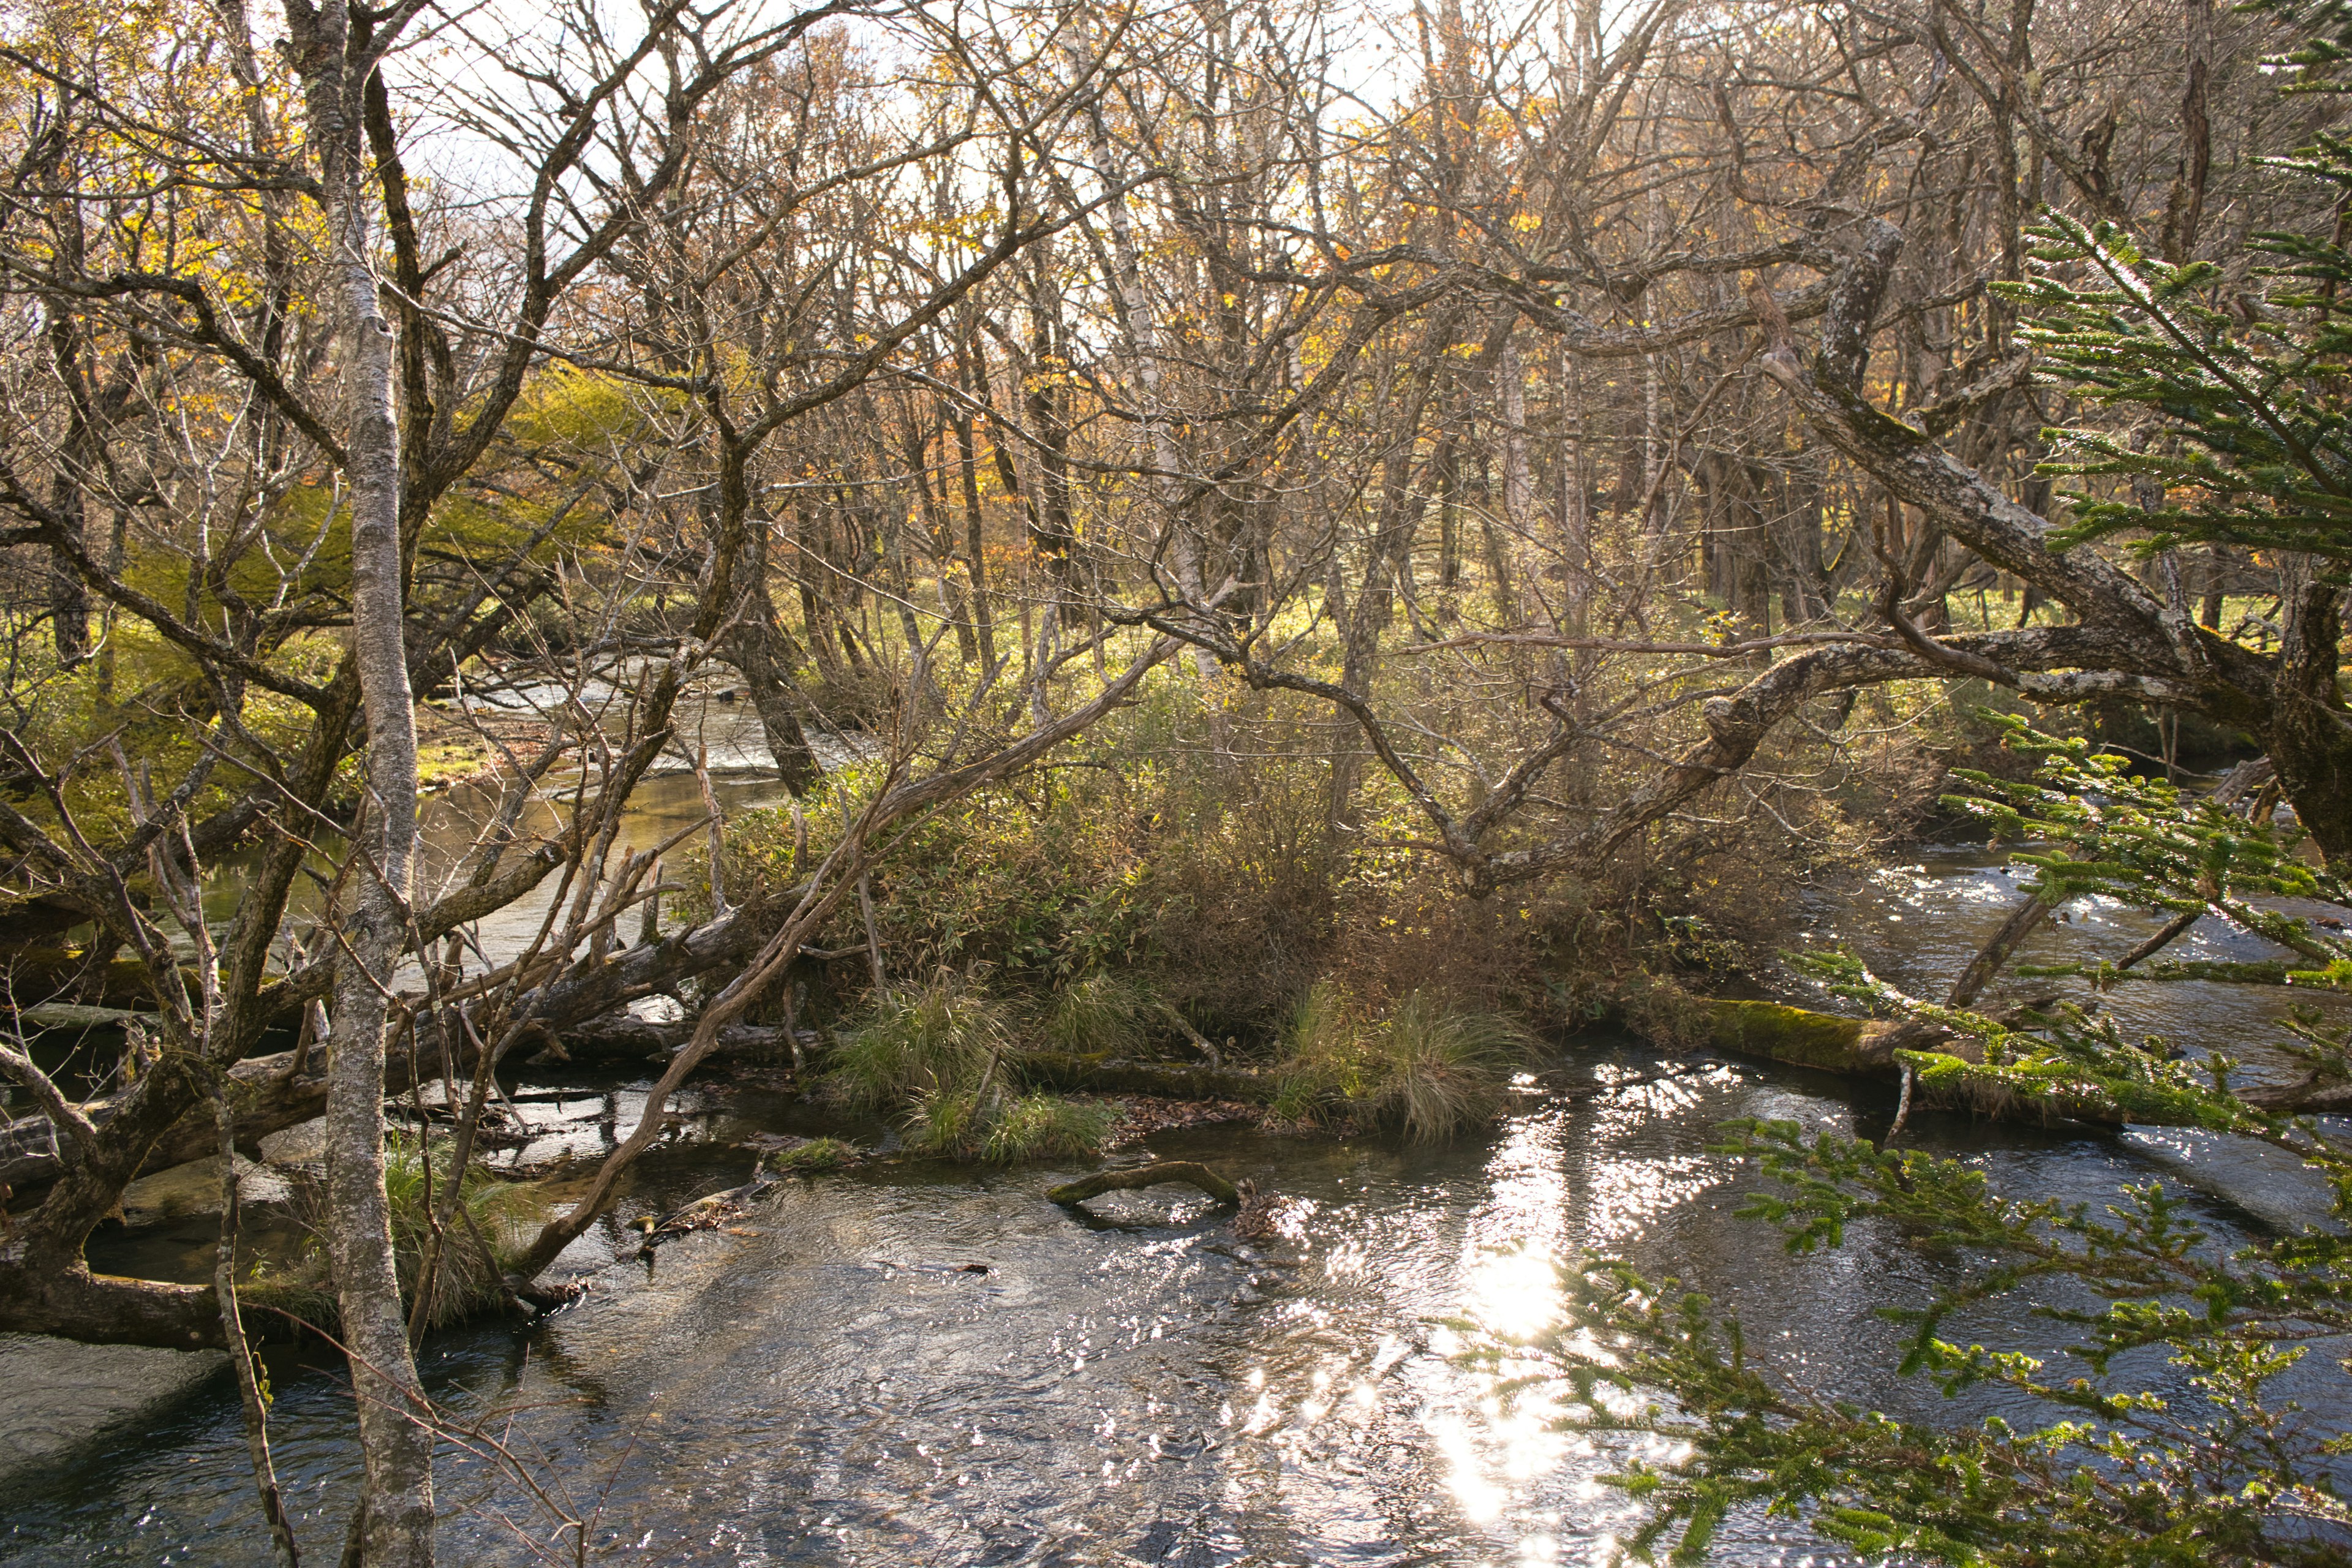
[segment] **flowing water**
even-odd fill
[[[626,1221],[743,1180],[753,1133],[818,1128],[804,1106],[754,1086],[691,1101],[683,1135],[651,1156],[616,1213],[569,1258],[596,1279],[589,1302],[526,1329],[491,1323],[434,1335],[422,1358],[433,1393],[478,1434],[443,1452],[444,1562],[500,1564],[572,1556],[553,1513],[584,1521],[593,1561],[888,1563],[1580,1563],[1598,1561],[1638,1517],[1601,1479],[1628,1450],[1560,1428],[1555,1394],[1511,1385],[1523,1363],[1465,1357],[1475,1342],[1536,1334],[1559,1318],[1558,1260],[1601,1248],[1706,1291],[1742,1317],[1750,1347],[1807,1390],[1944,1419],[1979,1418],[1997,1404],[1945,1402],[1893,1376],[1898,1331],[1874,1310],[1922,1300],[1952,1266],[1867,1226],[1828,1258],[1790,1258],[1769,1228],[1733,1217],[1751,1179],[1706,1146],[1721,1119],[1758,1115],[1877,1134],[1892,1097],[1795,1070],[1725,1062],[1694,1077],[1633,1085],[1652,1058],[1635,1045],[1588,1041],[1522,1087],[1513,1110],[1486,1139],[1436,1152],[1214,1127],[1157,1133],[1117,1157],[1195,1158],[1300,1200],[1295,1237],[1251,1247],[1184,1188],[1108,1195],[1080,1215],[1043,1197],[1066,1170],[983,1172],[908,1160],[784,1182],[729,1228],[689,1235],[640,1262]],[[0,1387],[20,1449],[0,1498],[0,1563],[266,1562],[232,1388],[215,1359],[0,1342]],[[2044,1131],[1923,1117],[1915,1141],[1987,1164],[2010,1189],[2100,1203],[2121,1183],[2158,1175],[2189,1185],[2199,1216],[2224,1239],[2311,1210],[2297,1171],[2189,1137]],[[1808,918],[1915,986],[1949,977],[2017,894],[1980,853],[1955,848],[1811,900]],[[349,1402],[331,1363],[272,1352],[276,1459],[312,1557],[336,1552],[355,1476]],[[602,1146],[633,1122],[644,1084],[589,1079],[518,1090],[541,1138],[518,1158]],[[2258,1054],[2260,1003],[2198,984],[2127,996],[2130,1024]],[[200,1215],[106,1233],[99,1266],[205,1276],[215,1222]],[[2097,907],[2037,938],[2027,961],[2118,952],[2150,927],[2137,912]],[[1717,1562],[1828,1565],[1843,1559],[1787,1524],[1746,1517],[1726,1531]],[[1989,1342],[2054,1348],[2051,1330],[2016,1302],[1970,1327]],[[77,1435],[63,1410],[113,1398],[116,1426]],[[2252,956],[2260,944],[2225,933],[2197,936],[2195,956]],[[1594,1080],[1628,1086],[1583,1100],[1555,1091]]]
[[[1296,1240],[1242,1246],[1216,1211],[1178,1188],[1102,1198],[1092,1220],[1045,1201],[1057,1170],[986,1173],[917,1163],[787,1182],[734,1228],[685,1237],[643,1265],[618,1221],[740,1179],[749,1157],[722,1145],[751,1128],[794,1124],[783,1102],[707,1113],[583,1249],[603,1254],[592,1301],[527,1331],[486,1326],[436,1336],[424,1358],[436,1394],[497,1434],[520,1463],[560,1482],[598,1558],[666,1563],[1589,1563],[1633,1515],[1598,1479],[1612,1452],[1554,1428],[1552,1400],[1501,1388],[1516,1366],[1474,1367],[1458,1354],[1480,1331],[1524,1336],[1558,1319],[1557,1258],[1607,1247],[1706,1289],[1742,1313],[1751,1342],[1811,1387],[1900,1405],[1917,1397],[1891,1380],[1893,1333],[1872,1309],[1928,1289],[1933,1268],[1890,1237],[1864,1236],[1829,1260],[1790,1260],[1762,1229],[1732,1219],[1743,1183],[1705,1143],[1712,1123],[1738,1113],[1849,1125],[1842,1100],[1764,1072],[1729,1068],[1577,1102],[1532,1090],[1488,1142],[1435,1153],[1222,1129],[1155,1135],[1151,1154],[1201,1159],[1312,1204]],[[218,1374],[12,1484],[0,1563],[263,1561],[231,1389]],[[274,1356],[277,1461],[314,1551],[327,1551],[351,1500],[350,1410],[331,1367]],[[448,1561],[523,1563],[548,1521],[483,1459],[450,1450],[442,1469]],[[2098,1141],[2004,1133],[1996,1147],[2013,1179],[2091,1195],[2133,1172],[2129,1152]],[[1748,1521],[1724,1543],[1727,1563],[1831,1563],[1819,1545]],[[210,1225],[142,1244],[205,1257]]]

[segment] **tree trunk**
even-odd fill
[[[1814,430],[1898,499],[1986,561],[2073,610],[2080,619],[2073,633],[2093,646],[2074,665],[2080,674],[2030,678],[2013,662],[1947,668],[1999,680],[2039,702],[2080,702],[2118,696],[2184,709],[2261,736],[2299,817],[2332,867],[2352,864],[2352,721],[2336,687],[2341,627],[2335,589],[2297,577],[2281,584],[2287,623],[2279,656],[2271,659],[2196,626],[2123,571],[2088,549],[2054,550],[2048,521],[1945,453],[1922,434],[1883,415],[1861,395],[1859,378],[1879,300],[1902,243],[1901,232],[1878,219],[1861,225],[1824,317],[1822,349],[1810,366],[1794,351],[1784,313],[1760,290],[1759,310],[1773,341],[1758,367],[1788,392]]]
[[[327,1100],[326,1239],[356,1399],[365,1472],[358,1541],[361,1562],[372,1568],[419,1568],[433,1562],[432,1442],[401,1306],[384,1179],[385,1005],[404,929],[416,833],[416,737],[404,640],[401,438],[396,412],[393,329],[382,310],[373,267],[374,228],[361,139],[362,92],[381,57],[365,34],[354,35],[347,0],[313,9],[305,0],[287,0],[290,44],[305,86],[310,132],[321,163],[324,226],[340,306],[341,377],[348,430],[344,479],[352,514],[353,658],[358,669],[366,729],[367,801],[352,851],[364,857],[342,933],[348,948],[337,972]]]
[[[742,612],[734,617],[727,641],[727,658],[740,670],[782,782],[797,797],[814,784],[822,773],[793,706],[793,687],[788,672],[793,645],[773,604],[767,583],[769,524],[754,522]]]
[[[2337,684],[2340,639],[2339,589],[2327,582],[2310,580],[2309,565],[2297,562],[2292,575],[2305,580],[2283,584],[2280,669],[2265,738],[2282,787],[2294,806],[2298,821],[2310,832],[2334,868],[2352,863],[2352,714],[2347,714]]]
[[[1900,1025],[1819,1013],[1769,1002],[1734,1000],[1711,1003],[1711,1043],[1720,1050],[1801,1068],[1878,1080],[1891,1087],[1900,1080],[1903,1069],[1893,1055],[1897,1048],[1922,1048],[1972,1063],[1977,1058],[1933,1043],[1910,1047]],[[1962,1081],[1954,1092],[1930,1105],[1993,1118],[2046,1123],[2055,1119],[2101,1125],[2198,1125],[2189,1114],[2150,1106],[2123,1107],[2096,1092],[2031,1094],[2007,1085],[1995,1089]],[[2247,1102],[2279,1112],[2334,1114],[2352,1104],[2352,1083],[2311,1079],[2294,1084],[2259,1086],[2242,1094]]]
[[[370,858],[344,928],[349,950],[337,974],[327,1102],[327,1240],[356,1396],[366,1471],[362,1563],[368,1564],[429,1564],[433,1559],[432,1434],[416,1420],[421,1394],[402,1314],[384,1181],[385,1001],[401,945],[416,834],[416,740],[404,643],[396,430],[392,410],[391,331],[375,308],[375,284],[364,262],[366,226],[355,212],[339,226],[346,298],[354,573],[353,635],[367,725],[368,832],[354,837]]]

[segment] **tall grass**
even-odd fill
[[[1008,1012],[969,980],[942,971],[925,986],[885,993],[836,1051],[826,1082],[854,1106],[901,1112],[910,1149],[941,1157],[1009,1163],[1024,1159],[1093,1156],[1108,1141],[1112,1117],[1102,1109],[1018,1089],[1019,1057]],[[1076,999],[1055,1012],[1068,1029],[1108,1027],[1134,1016],[1141,1005],[1131,991],[1081,983]]]
[[[811,1173],[835,1170],[856,1163],[861,1156],[856,1145],[827,1135],[803,1142],[772,1155],[768,1164],[778,1172]]]
[[[1438,993],[1417,989],[1383,1011],[1372,1010],[1328,981],[1311,988],[1297,1005],[1285,1041],[1275,1112],[1293,1120],[1350,1118],[1363,1128],[1395,1131],[1418,1143],[1444,1143],[1491,1121],[1504,1104],[1511,1076],[1525,1061],[1534,1041],[1522,1024],[1496,1013],[1463,1007]]]
[[[476,1165],[464,1172],[457,1208],[443,1238],[426,1321],[435,1327],[457,1321],[504,1299],[501,1282],[508,1260],[520,1251],[520,1225],[538,1209],[537,1200],[524,1186],[499,1180]],[[450,1175],[446,1144],[434,1152],[429,1184],[425,1153],[416,1139],[388,1139],[385,1183],[404,1300],[413,1300],[423,1258],[430,1241],[432,1206],[445,1194]]]
[[[1134,1051],[1147,1041],[1150,1022],[1160,1014],[1163,1005],[1147,987],[1123,975],[1097,973],[1067,984],[1055,992],[1041,1024],[1045,1040],[1056,1050],[1074,1055],[1101,1053],[1122,1055]]]
[[[826,1084],[851,1105],[871,1110],[897,1109],[919,1096],[978,1083],[1012,1045],[1012,1034],[1004,1010],[972,983],[943,971],[924,986],[890,990],[877,998],[861,1023],[849,1032],[833,1058]]]

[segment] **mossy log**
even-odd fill
[[[1138,1190],[1163,1184],[1191,1184],[1219,1203],[1239,1205],[1242,1195],[1235,1184],[1196,1162],[1163,1162],[1143,1166],[1105,1171],[1081,1180],[1052,1188],[1045,1195],[1055,1203],[1075,1205],[1109,1191]]]
[[[1728,1052],[1832,1072],[1893,1078],[1900,1076],[1890,1049],[1879,1044],[1891,1027],[1877,1021],[1823,1014],[1770,1002],[1726,1000],[1712,1002],[1711,1044]]]
[[[1719,1000],[1713,1003],[1711,1044],[1734,1054],[1895,1084],[1903,1077],[1897,1048],[1933,1052],[1947,1071],[1923,1070],[1917,1084],[1928,1108],[1961,1110],[1999,1119],[2042,1121],[2067,1120],[2110,1126],[2195,1124],[2195,1118],[2156,1097],[2145,1103],[2124,1106],[2097,1094],[2032,1094],[1983,1070],[1975,1047],[1937,1031],[1903,1031],[1898,1024],[1823,1014],[1769,1002]],[[2241,1091],[2246,1101],[2267,1110],[2294,1113],[2340,1113],[2352,1108],[2352,1083],[2312,1078],[2297,1083],[2255,1086]]]
[[[100,964],[87,950],[24,945],[8,951],[0,963],[9,983],[0,996],[0,1008],[19,1009],[68,999],[114,1008],[151,1009],[156,1005],[147,967],[137,959],[116,956]],[[194,996],[197,981],[194,970],[183,968],[183,977]]]
[[[261,1138],[323,1114],[327,1080],[318,1069],[322,1056],[313,1051],[304,1072],[297,1076],[292,1051],[247,1058],[231,1069],[229,1089],[236,1147],[256,1154]],[[665,1057],[691,1035],[691,1024],[652,1024],[622,1016],[548,1031],[564,1048],[563,1058],[551,1066],[515,1049],[503,1060],[502,1070],[527,1080],[539,1075],[560,1075],[566,1064],[636,1064]],[[21,1195],[63,1173],[66,1161],[47,1118],[38,1114],[0,1123],[0,1180]],[[218,1133],[208,1105],[181,1119],[155,1143],[139,1168],[149,1174],[215,1153]],[[715,1058],[759,1061],[775,1060],[789,1049],[782,1029],[741,1025],[723,1033]],[[433,1047],[408,1048],[413,1035],[387,1051],[386,1090],[397,1096],[421,1074],[426,1081],[438,1075],[441,1058]],[[93,1121],[102,1126],[114,1113],[111,1100],[100,1100],[81,1108]],[[461,1074],[471,1071],[472,1052],[463,1048],[457,1062]]]
[[[1023,1079],[1034,1087],[1062,1091],[1141,1094],[1192,1100],[1231,1100],[1263,1104],[1274,1099],[1279,1086],[1275,1075],[1244,1068],[1125,1060],[1103,1056],[1043,1052],[1024,1055],[1019,1061]]]

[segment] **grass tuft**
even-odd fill
[[[503,1278],[542,1205],[527,1186],[499,1180],[477,1165],[465,1173],[459,1205],[441,1247],[427,1321],[439,1328],[506,1303]],[[309,1185],[297,1188],[296,1212],[314,1235],[293,1258],[257,1268],[240,1291],[257,1305],[275,1307],[330,1334],[339,1332],[339,1319],[326,1250],[319,1237],[322,1196]],[[399,1284],[404,1307],[412,1309],[431,1229],[425,1163],[415,1136],[398,1131],[387,1135],[385,1181]],[[429,1190],[436,1204],[446,1194],[449,1173],[446,1142],[434,1151]]]
[[[1417,989],[1382,1013],[1373,1012],[1327,981],[1309,990],[1296,1007],[1284,1044],[1280,1086],[1271,1106],[1276,1114],[1292,1121],[1349,1117],[1362,1127],[1397,1131],[1416,1143],[1444,1143],[1491,1121],[1504,1103],[1511,1075],[1525,1061],[1533,1042],[1525,1026],[1499,1014],[1461,1007],[1438,994]]]
[[[1107,1107],[1034,1092],[1001,1106],[989,1127],[982,1148],[982,1157],[992,1163],[1007,1163],[1034,1159],[1091,1159],[1100,1154],[1110,1134],[1115,1116]]]
[[[1534,1041],[1521,1024],[1495,1013],[1456,1008],[1426,992],[1415,991],[1390,1013],[1380,1033],[1380,1050],[1388,1068],[1370,1109],[1373,1124],[1396,1127],[1416,1142],[1444,1142],[1491,1121],[1502,1107],[1513,1072],[1525,1063]]]
[[[1147,988],[1126,977],[1100,973],[1067,984],[1055,994],[1043,1023],[1043,1036],[1055,1049],[1073,1055],[1104,1053],[1116,1056],[1129,1054],[1146,1043],[1150,1021],[1160,1013],[1160,1005]]]
[[[777,1171],[809,1173],[834,1170],[856,1163],[861,1157],[861,1152],[856,1145],[840,1139],[826,1136],[805,1141],[770,1157],[771,1166]]]
[[[835,1055],[827,1080],[830,1089],[861,1109],[890,1109],[981,1079],[1012,1040],[1003,1009],[970,981],[943,972],[924,986],[889,990],[878,998],[862,1024],[849,1033]]]
[[[1009,1097],[993,1090],[948,1089],[918,1094],[907,1119],[908,1144],[917,1152],[941,1157],[1007,1164],[1032,1159],[1090,1159],[1100,1154],[1109,1137],[1115,1117],[1107,1108],[1042,1093]]]

